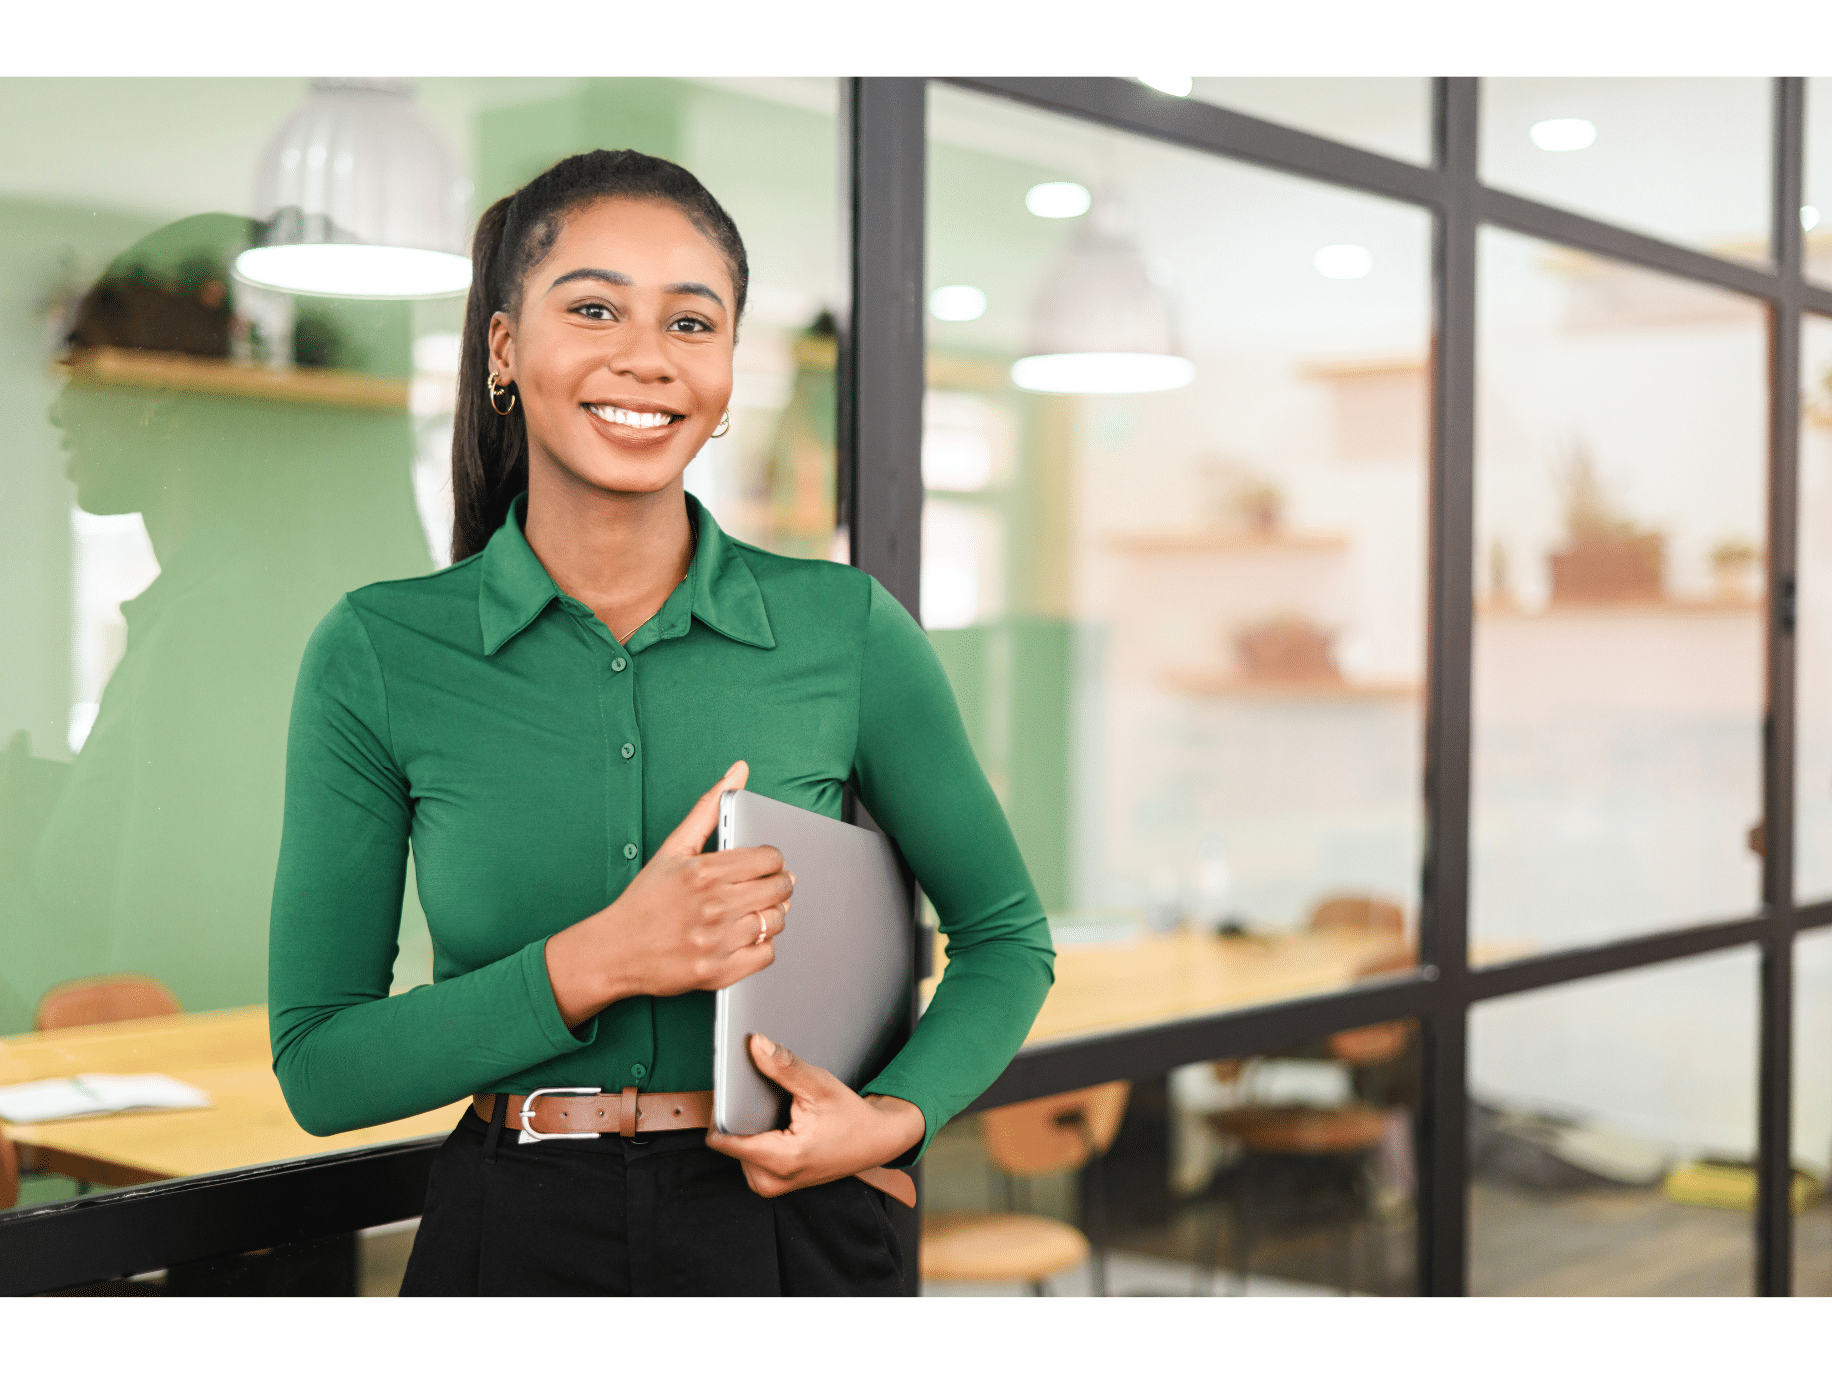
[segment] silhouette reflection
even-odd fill
[[[249,375],[227,359],[235,327],[227,269],[255,226],[240,217],[203,214],[160,228],[116,259],[82,301],[70,338],[72,375],[50,413],[61,432],[79,508],[92,514],[140,513],[160,570],[149,588],[124,605],[126,650],[102,694],[93,727],[72,764],[30,757],[30,742],[16,735],[6,750],[0,797],[0,995],[16,1017],[57,981],[128,971],[160,979],[189,1012],[265,1001],[267,924],[280,827],[287,718],[299,658],[310,632],[342,592],[375,580],[423,574],[432,568],[409,485],[414,436],[404,404],[389,407],[218,393]]]

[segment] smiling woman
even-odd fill
[[[475,237],[453,449],[454,565],[432,576],[377,584],[347,594],[316,631],[301,668],[288,745],[286,818],[273,905],[269,996],[276,1072],[296,1119],[316,1135],[399,1118],[467,1096],[475,1105],[438,1154],[404,1294],[895,1294],[905,1287],[887,1196],[915,1203],[904,1165],[999,1075],[1023,1041],[1050,982],[1052,953],[1041,906],[928,640],[892,596],[856,568],[774,555],[729,538],[683,486],[683,473],[726,414],[749,269],[737,227],[688,171],[639,152],[598,152],[569,158],[484,213]],[[753,1059],[793,1100],[787,1128],[744,1138],[710,1131],[712,993],[772,963],[796,880],[773,847],[704,853],[723,789],[746,787],[835,818],[848,785],[901,848],[951,938],[948,970],[910,1041],[859,1091],[754,1035]],[[387,995],[408,847],[437,955],[434,985]]]

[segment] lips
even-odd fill
[[[607,404],[586,404],[582,407],[607,423],[622,425],[638,429],[651,429],[665,427],[685,417],[667,411],[631,410]]]

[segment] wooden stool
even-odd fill
[[[1105,1293],[1104,1200],[1100,1192],[1099,1161],[1118,1132],[1131,1084],[1115,1082],[986,1111],[981,1117],[984,1141],[991,1160],[1008,1176],[1027,1177],[1070,1169],[1090,1168],[1091,1215],[1087,1218],[1096,1236],[1093,1247],[1081,1230],[1058,1221],[1023,1213],[950,1213],[923,1218],[920,1270],[924,1279],[1024,1282],[1040,1297],[1048,1277],[1093,1257],[1092,1286],[1097,1296]]]

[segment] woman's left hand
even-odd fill
[[[706,1145],[739,1160],[751,1190],[769,1198],[848,1176],[898,1157],[922,1140],[927,1125],[920,1109],[903,1099],[878,1095],[862,1098],[828,1071],[799,1059],[786,1047],[776,1045],[762,1035],[751,1034],[748,1048],[758,1069],[792,1095],[790,1126],[747,1136],[708,1131]]]

